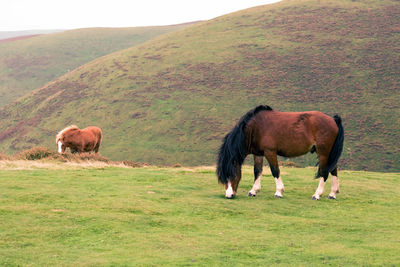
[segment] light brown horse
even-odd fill
[[[56,137],[56,141],[59,153],[65,153],[66,148],[70,148],[71,153],[75,153],[92,152],[98,153],[99,149],[102,139],[102,133],[101,129],[95,126],[90,126],[86,128],[81,130],[76,125],[72,125],[67,127],[58,133]]]
[[[311,152],[316,152],[318,156],[319,166],[316,178],[321,177],[318,188],[312,198],[318,200],[324,191],[324,186],[329,174],[332,173],[332,187],[328,198],[335,199],[339,189],[339,181],[337,177],[337,163],[343,149],[344,133],[340,117],[336,114],[333,118],[323,113],[317,111],[299,112],[278,112],[267,106],[259,106],[244,115],[230,133],[226,135],[219,150],[217,168],[218,181],[224,185],[226,190],[225,197],[234,199],[241,177],[241,167],[247,155],[254,154],[254,184],[248,195],[254,197],[261,188],[261,177],[263,165],[263,156],[267,159],[276,184],[276,190],[275,197],[279,198],[283,197],[284,186],[281,178],[278,164],[277,155],[287,157],[296,157]]]

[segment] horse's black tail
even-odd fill
[[[219,149],[216,172],[218,177],[218,181],[223,184],[226,184],[237,176],[238,167],[242,165],[248,153],[246,143],[246,139],[245,128],[250,119],[254,116],[259,112],[263,110],[273,110],[268,106],[259,106],[252,110],[251,110],[242,117],[237,125],[224,137],[222,145]]]
[[[340,157],[343,149],[344,139],[344,132],[341,119],[340,116],[336,115],[333,117],[338,127],[338,133],[330,153],[328,159],[328,171],[330,172],[335,168]]]

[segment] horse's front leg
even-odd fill
[[[252,189],[249,191],[248,196],[253,197],[255,197],[258,191],[260,191],[261,187],[261,181],[263,166],[263,156],[258,156],[254,155],[254,183]]]

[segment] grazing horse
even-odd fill
[[[69,147],[72,153],[76,153],[89,152],[93,151],[98,154],[99,149],[102,139],[102,133],[101,129],[95,126],[90,126],[86,128],[81,130],[77,126],[73,125],[67,127],[58,133],[56,137],[56,141],[58,148],[58,153],[64,153],[67,147]]]
[[[333,118],[323,113],[317,111],[299,112],[283,112],[275,111],[271,107],[261,105],[251,110],[243,116],[234,128],[224,138],[219,151],[216,171],[219,183],[225,184],[226,198],[234,198],[241,178],[241,167],[247,155],[254,154],[254,184],[248,195],[254,197],[261,188],[261,177],[263,165],[263,156],[267,159],[276,184],[275,198],[283,197],[284,188],[278,164],[277,155],[287,157],[296,157],[310,152],[318,155],[319,168],[315,178],[321,177],[318,188],[312,198],[318,200],[323,193],[325,184],[329,174],[332,173],[332,186],[328,199],[336,199],[336,193],[339,193],[339,181],[337,175],[337,163],[343,149],[344,133],[340,117],[336,114]]]

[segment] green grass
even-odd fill
[[[218,184],[212,168],[161,168],[151,167],[131,169],[111,167],[97,169],[76,167],[72,169],[1,170],[0,175],[0,266],[158,266],[171,265],[218,266],[241,265],[271,266],[275,265],[294,266],[394,266],[400,265],[400,215],[398,211],[400,186],[398,173],[380,173],[349,171],[340,171],[341,192],[336,200],[327,200],[326,195],[319,201],[310,200],[319,181],[312,179],[315,169],[281,168],[286,191],[283,199],[274,199],[274,179],[269,175],[264,177],[261,191],[255,199],[246,196],[252,182],[251,168],[246,166],[237,198],[231,201],[224,198],[224,189]]]

